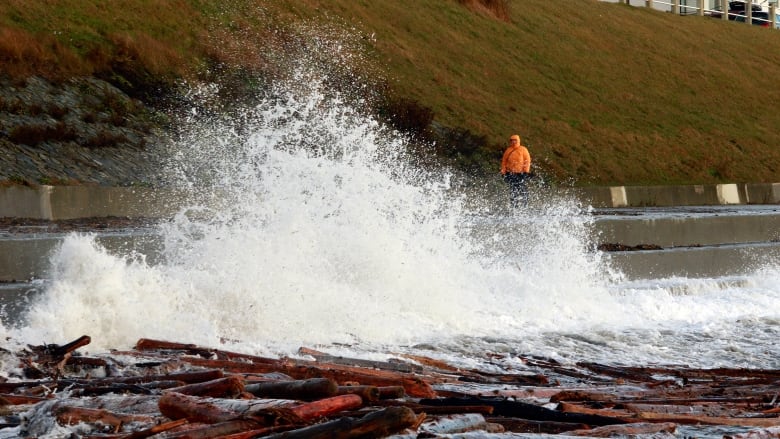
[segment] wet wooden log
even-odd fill
[[[194,383],[165,390],[168,392],[175,392],[181,394],[197,396],[228,397],[227,398],[239,396],[245,389],[242,377],[235,375],[199,383]]]
[[[13,405],[35,404],[39,402],[47,400],[49,398],[30,396],[23,395],[5,394],[0,394],[0,406]]]
[[[302,428],[268,436],[265,438],[272,439],[329,439],[382,438],[402,431],[407,428],[417,424],[419,420],[415,414],[409,409],[404,407],[391,407],[370,413],[359,419],[347,417]]]
[[[56,408],[53,413],[57,421],[61,425],[75,425],[81,423],[97,423],[107,425],[117,429],[124,423],[133,422],[138,422],[151,424],[156,421],[154,417],[146,415],[124,414],[111,412],[107,410],[61,405]]]
[[[753,430],[746,432],[737,434],[729,435],[724,435],[723,439],[780,439],[780,427],[769,427],[771,428]]]
[[[192,344],[141,338],[135,345],[135,349],[142,352],[157,351],[180,351],[192,355],[196,355],[205,358],[215,358],[219,360],[235,360],[233,359],[245,360],[254,364],[284,364],[288,362],[283,359],[274,359],[246,354],[199,346]]]
[[[211,424],[228,421],[238,418],[242,414],[235,411],[220,406],[207,399],[182,394],[174,392],[168,392],[163,394],[158,403],[161,414],[173,420],[186,419],[190,422]]]
[[[203,439],[222,438],[226,436],[249,431],[254,431],[258,430],[258,424],[255,420],[239,419],[232,420],[206,425],[193,426],[192,428],[183,429],[180,431],[170,431],[163,436],[167,439]],[[261,432],[264,429],[259,429]]]
[[[35,361],[57,362],[61,361],[64,357],[79,348],[88,345],[91,341],[91,337],[84,335],[75,340],[63,345],[50,344],[38,346],[27,346],[38,356]]]
[[[475,413],[465,413],[463,414],[449,415],[428,420],[422,423],[418,429],[422,437],[429,433],[434,435],[463,433],[477,430],[484,431],[488,433],[501,433],[505,431],[501,424],[495,424],[487,422],[481,414]]]
[[[255,383],[251,383],[244,386],[245,391],[262,398],[290,399],[301,400],[312,400],[337,395],[339,387],[336,382],[330,379],[324,378],[313,378],[305,380],[279,381]]]
[[[617,409],[610,407],[592,408],[581,404],[577,404],[561,402],[562,403],[558,403],[557,410],[568,413],[575,413],[595,415],[616,418],[622,419],[627,422],[636,416],[636,412],[623,409]]]
[[[61,379],[57,381],[38,382],[36,383],[48,386],[55,386],[59,383],[64,383],[69,387],[88,385],[94,386],[105,385],[109,385],[117,383],[131,384],[140,383],[162,382],[179,381],[188,384],[204,382],[214,380],[227,376],[221,369],[211,369],[209,370],[179,372],[172,372],[168,374],[152,374],[140,376],[124,376],[100,378],[91,378],[87,379],[79,378]]]
[[[676,414],[668,414],[648,412],[642,412],[637,415],[641,419],[653,422],[667,422],[681,424],[727,425],[734,426],[759,427],[773,427],[780,426],[780,418],[776,417],[766,418],[768,417],[722,417]]]
[[[160,413],[171,419],[178,419],[187,418],[190,422],[211,424],[238,419],[251,419],[257,422],[259,427],[281,423],[296,423],[307,422],[317,418],[326,417],[342,411],[354,409],[362,406],[363,400],[358,395],[342,395],[304,403],[288,400],[231,400],[212,398],[202,398],[170,392],[163,394],[159,401]]]
[[[290,425],[284,425],[280,426],[264,427],[259,429],[249,430],[237,433],[221,436],[220,435],[220,439],[253,439],[267,436],[273,433],[284,431],[292,430],[295,428]]]
[[[342,411],[354,409],[362,406],[363,402],[359,395],[347,394],[322,399],[294,406],[289,408],[290,412],[301,419],[306,421],[329,416]]]
[[[714,403],[665,404],[654,404],[632,403],[620,405],[626,410],[637,414],[648,412],[663,414],[675,414],[680,413],[688,415],[693,415],[723,417],[739,416],[753,411],[754,405],[750,404]]]
[[[764,380],[766,379],[774,381],[780,380],[780,370],[774,369],[725,368],[694,368],[679,366],[671,366],[667,367],[657,366],[621,366],[622,369],[628,372],[637,372],[645,374],[664,375],[673,376],[689,380],[700,379],[710,381],[719,381],[725,378],[736,378],[740,381],[745,381],[749,379]]]
[[[561,412],[536,405],[522,402],[503,399],[483,398],[441,398],[439,399],[420,399],[419,404],[436,406],[445,405],[491,405],[494,409],[494,415],[545,421],[580,423],[592,426],[619,424],[628,422],[620,418],[587,414]]]
[[[183,386],[185,383],[181,381],[157,381],[146,383],[115,383],[107,385],[97,386],[92,386],[81,384],[67,387],[72,391],[71,396],[75,397],[86,396],[93,396],[102,395],[110,393],[125,394],[152,394],[158,391]]]
[[[196,355],[208,358],[212,356],[213,350],[192,344],[150,339],[142,338],[137,341],[134,349],[141,351],[159,350],[166,351],[175,351],[184,352],[191,355]]]
[[[375,402],[379,400],[381,396],[380,388],[375,386],[359,385],[354,385],[350,386],[337,386],[336,390],[336,394],[342,395],[347,394],[354,394],[360,396],[364,401],[369,402]]]
[[[318,364],[324,363],[327,364],[335,364],[365,368],[370,368],[407,373],[418,372],[422,372],[422,367],[420,366],[397,360],[395,361],[380,361],[359,359],[332,355],[309,348],[301,347],[298,352],[305,355],[309,355],[315,358]]]
[[[445,372],[455,374],[460,373],[462,370],[443,361],[424,356],[408,354],[399,354],[400,357],[406,358],[410,359],[430,368],[437,370],[441,372]]]
[[[652,435],[660,433],[664,433],[673,434],[678,426],[674,423],[631,423],[633,424],[601,426],[591,429],[585,429],[568,431],[567,435],[608,438],[615,437],[635,437],[641,435]]]
[[[402,406],[410,408],[416,413],[420,413],[440,415],[453,414],[473,413],[485,415],[489,415],[493,414],[494,410],[493,406],[489,405],[426,405],[411,401],[379,401],[376,405],[398,406]]]
[[[406,392],[402,386],[384,386],[380,387],[377,387],[379,391],[379,399],[395,399],[402,398],[406,396]]]
[[[550,421],[537,421],[519,418],[503,417],[489,417],[485,420],[495,424],[501,424],[507,432],[527,433],[548,434],[557,434],[575,430],[588,429],[587,425],[579,423],[560,422]]]
[[[26,377],[35,379],[50,376],[57,378],[64,374],[64,367],[70,357],[75,350],[90,343],[91,340],[89,336],[84,335],[73,341],[62,345],[52,344],[36,346],[27,345],[33,355],[29,356],[22,356],[20,359],[24,366],[23,370]]]
[[[187,419],[180,419],[182,420],[171,421],[136,431],[127,433],[105,434],[86,435],[82,436],[82,439],[142,439],[162,433],[179,427],[187,423]]]
[[[67,366],[74,366],[96,368],[109,366],[105,359],[100,358],[79,356],[70,356],[67,360],[65,364]]]

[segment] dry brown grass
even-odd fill
[[[21,29],[0,26],[0,71],[14,78],[21,78],[33,75],[38,75],[52,79],[61,78],[67,76],[86,75],[92,73],[90,64],[80,59],[71,48],[65,46],[52,36],[37,36]]]
[[[173,74],[185,76],[190,66],[183,56],[178,53],[167,43],[159,41],[147,34],[141,33],[133,35],[127,33],[109,34],[106,39],[114,45],[114,51],[111,62],[123,64],[138,65],[152,74],[163,76]]]
[[[46,141],[53,141],[64,142],[71,141],[76,139],[76,135],[74,131],[62,122],[58,122],[56,125],[52,126],[36,124],[34,125],[20,125],[11,130],[8,137],[13,143],[19,143],[31,146],[35,146]]]

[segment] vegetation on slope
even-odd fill
[[[299,45],[310,33],[341,28],[367,56],[354,58],[362,64],[354,67],[376,81],[381,94],[376,110],[419,139],[432,141],[436,154],[476,173],[494,173],[507,136],[518,132],[531,149],[537,169],[560,182],[580,184],[672,184],[744,181],[780,181],[780,112],[776,112],[776,78],[780,77],[780,31],[695,16],[679,16],[643,8],[586,0],[543,1],[539,0],[429,0],[410,3],[402,0],[140,0],[132,2],[9,0],[0,4],[0,70],[13,77],[37,74],[53,79],[93,74],[148,102],[164,102],[166,91],[179,78],[196,79],[222,73],[237,78],[235,94],[252,85],[256,72],[267,78],[284,74],[277,54]]]

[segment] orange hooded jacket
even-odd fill
[[[507,173],[530,173],[531,158],[527,148],[522,145],[519,135],[512,135],[510,138],[510,146],[505,151],[502,158],[501,167],[501,174],[503,175]],[[517,143],[511,143],[512,140],[517,140]]]

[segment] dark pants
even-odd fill
[[[519,207],[521,201],[523,206],[527,206],[529,196],[527,182],[529,175],[526,173],[510,173],[508,172],[503,176],[509,187],[510,205],[513,208]]]

